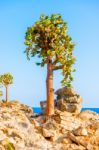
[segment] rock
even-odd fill
[[[57,95],[56,108],[62,111],[65,111],[70,112],[74,114],[79,114],[81,110],[82,106],[82,100],[81,96],[77,94],[74,90],[75,89],[68,87],[70,88],[65,87],[63,88],[62,88],[56,91],[55,94]]]
[[[72,143],[73,144],[69,144],[65,146],[64,146],[62,150],[86,150],[86,148],[80,145],[79,145]]]
[[[56,134],[54,130],[48,130],[44,128],[43,127],[42,132],[43,135],[46,139],[51,140],[52,137],[55,137]]]
[[[77,95],[76,94],[76,93],[73,88],[69,87],[64,87],[59,89],[54,93],[60,97],[64,95],[73,96]]]
[[[4,146],[0,145],[0,150],[5,150]]]
[[[0,130],[0,141],[5,140],[7,138],[5,134],[4,134],[2,130]]]
[[[70,112],[74,114],[79,114],[81,110],[82,106],[82,100],[81,96],[76,93],[73,88],[67,87],[63,87],[65,88],[62,88],[56,91],[55,93],[57,96],[57,100],[54,100],[54,102],[55,108],[59,109],[61,111],[65,111]],[[46,101],[42,101],[41,100],[40,105],[42,109],[43,114],[44,114],[46,113],[47,103]]]
[[[14,102],[8,102],[8,104],[6,104],[2,102],[0,102],[0,137],[2,142],[2,146],[3,148],[3,144],[7,145],[6,139],[14,146],[16,150],[30,150],[28,149],[34,150],[33,142],[34,143],[35,143],[39,140],[35,149],[37,149],[38,146],[40,142],[45,144],[46,146],[50,145],[44,138],[40,133],[37,128],[36,129],[33,123],[32,125],[31,117],[31,113],[33,116],[33,112],[31,112],[31,110],[28,106],[18,103],[20,102],[16,102],[12,101]],[[41,144],[41,149],[43,149],[42,147],[44,147],[43,144]],[[5,148],[3,149],[5,150]],[[46,142],[43,142],[44,141]]]
[[[71,140],[77,144],[82,146],[86,148],[88,150],[93,150],[93,146],[94,147],[90,142],[91,138],[90,135],[86,136],[87,137],[83,136],[85,137],[81,136],[75,136],[71,133],[68,134],[68,135]]]
[[[46,123],[43,124],[42,129],[42,133],[45,138],[49,140],[54,141],[56,140],[56,136],[58,132],[59,128],[58,124],[53,120],[54,119],[49,118]]]
[[[40,105],[43,113],[44,115],[46,112],[47,102],[45,101],[40,101]]]
[[[65,111],[77,114],[79,114],[81,110],[82,105],[80,104],[82,103],[77,104],[79,103],[68,103],[64,100],[63,99],[59,99],[57,103],[58,103],[57,106],[58,109],[62,111]]]
[[[80,95],[76,95],[74,96],[63,96],[64,101],[66,101],[68,103],[80,103],[82,98],[81,97]]]
[[[73,142],[68,138],[63,138],[61,142],[64,144],[71,144]]]
[[[2,102],[0,102],[0,149],[3,150],[10,149],[12,148],[16,150],[98,150],[99,148],[99,115],[95,113],[90,111],[86,111],[82,112],[81,113],[76,115],[73,113],[65,111],[62,111],[56,108],[55,110],[55,114],[53,116],[47,117],[45,115],[41,114],[34,117],[30,117],[34,114],[28,106],[13,101],[6,104]],[[71,104],[74,104],[73,99],[72,100]]]
[[[59,127],[55,120],[54,121],[52,116],[51,118],[46,119],[48,120],[43,124],[43,127],[49,130],[49,129],[53,130],[57,130]]]
[[[78,128],[73,131],[74,135],[79,136],[87,136],[88,134],[86,129],[82,127],[80,127]]]
[[[57,103],[57,108],[61,111],[66,111],[67,109],[66,103],[64,103],[63,99],[59,99]]]
[[[87,111],[83,111],[79,114],[79,118],[81,118],[83,120],[98,120],[99,118],[99,114],[96,113],[89,110],[85,110]]]
[[[82,142],[82,139],[79,139],[71,133],[69,131],[68,136],[70,139],[70,140],[79,145],[80,144],[85,147],[86,147],[87,143],[87,141],[83,142],[85,141]],[[80,138],[81,138],[81,137],[80,136]]]
[[[64,112],[58,111],[60,112],[56,112],[58,113],[56,114],[52,117],[60,126],[60,127],[65,129],[66,130],[70,130],[71,131],[79,127],[80,125],[81,127],[81,123],[80,119],[75,116],[72,116],[74,115],[69,112]]]
[[[67,103],[66,107],[67,106],[66,112],[67,111],[73,113],[79,113],[80,112],[79,110],[78,108],[77,110],[78,106],[77,104],[72,104],[68,103],[70,104]]]
[[[24,141],[20,141],[20,142],[14,144],[14,146],[15,150],[20,150],[25,149],[25,147],[24,143],[25,145]]]
[[[46,114],[47,102],[48,101],[40,101],[40,105],[42,110],[42,114]],[[54,100],[54,104],[56,107],[57,103],[57,100]]]

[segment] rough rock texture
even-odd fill
[[[82,106],[82,97],[75,92],[73,88],[69,87],[64,87],[59,89],[54,93],[57,95],[57,99],[55,101],[54,99],[54,104],[56,108],[62,111],[65,111],[70,112],[74,114],[79,114],[81,110]],[[45,114],[46,110],[46,105],[47,105],[46,101],[42,101],[41,100],[40,105],[42,109],[43,114]]]
[[[4,149],[11,150],[34,150],[41,149],[39,150],[47,149],[47,148],[49,144],[44,138],[41,134],[35,132],[39,132],[35,129],[34,125],[31,120],[31,116],[33,116],[33,112],[31,108],[16,101],[15,103],[14,101],[6,104],[7,103],[0,102],[0,144],[1,148],[0,150],[6,150]],[[40,143],[44,143],[43,145]]]
[[[42,111],[43,114],[46,114],[47,102],[45,101],[40,101],[40,104]]]
[[[55,93],[57,95],[57,99],[56,103],[57,101],[56,105],[59,110],[64,111],[65,111],[77,114],[80,113],[82,106],[82,100],[81,96],[76,93],[73,88],[69,87],[64,87],[62,88],[57,90]]]
[[[47,118],[43,115],[36,115],[33,113],[31,108],[18,102],[12,101],[14,102],[8,102],[7,104],[3,102],[0,102],[0,150],[99,150],[99,114],[90,111],[86,111],[82,112],[77,115],[75,115],[69,112],[64,111],[64,112],[61,111],[56,109],[55,111],[55,115],[49,118]]]

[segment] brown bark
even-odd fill
[[[54,65],[53,70],[56,70],[63,69],[63,65],[59,65],[61,66],[55,66]]]
[[[47,116],[50,116],[54,114],[54,95],[53,82],[53,67],[52,62],[49,58],[47,66],[47,77],[46,81],[47,95],[47,108],[46,112]]]
[[[8,102],[8,86],[6,86],[6,102]]]

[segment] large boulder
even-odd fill
[[[59,110],[64,111],[70,112],[75,114],[79,114],[81,110],[82,106],[82,97],[76,93],[74,89],[69,87],[64,87],[62,88],[57,90],[55,93],[57,96],[57,102],[56,106]]]

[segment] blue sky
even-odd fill
[[[32,25],[36,21],[39,19],[40,14],[44,13],[48,15],[55,13],[61,13],[64,19],[68,24],[68,31],[76,45],[74,53],[77,59],[75,66],[77,72],[74,75],[75,80],[73,84],[77,92],[84,98],[83,107],[99,107],[99,1],[97,0],[68,0],[70,1],[62,0],[58,1],[54,0],[47,0],[49,1],[43,0],[8,0],[1,0],[0,3],[0,74],[7,72],[11,72],[14,77],[14,84],[10,88],[10,98],[11,100],[15,99],[20,101],[31,106],[38,106],[40,100],[46,100],[45,78],[46,80],[46,68],[41,68],[35,65],[36,58],[34,58],[29,61],[26,58],[25,54],[23,53],[25,49],[24,42],[24,38],[27,27]],[[62,78],[59,71],[54,74],[54,89],[61,87],[60,82]]]

